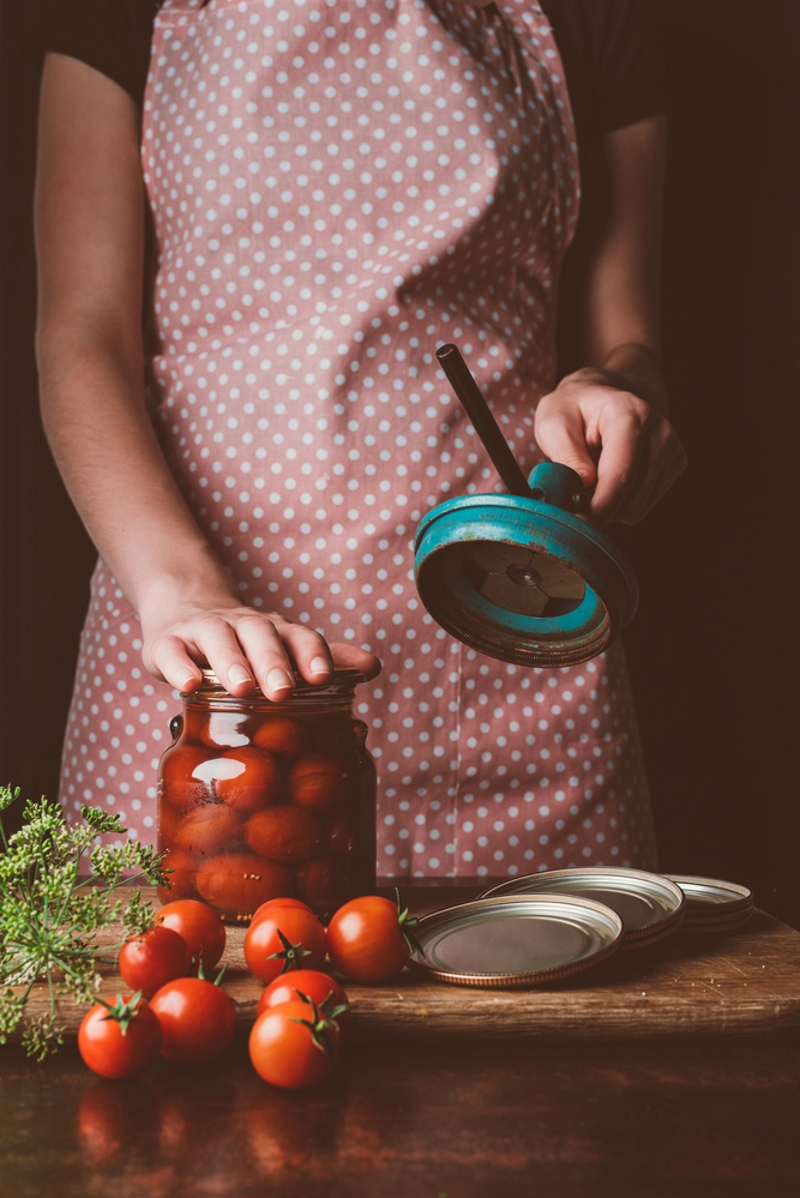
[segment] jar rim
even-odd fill
[[[318,684],[308,683],[295,669],[294,674],[294,694],[309,695],[323,691],[330,686],[339,685],[355,686],[366,681],[366,676],[354,668],[334,670],[326,682]],[[188,698],[199,694],[219,691],[225,694],[229,693],[219,680],[214,671],[209,668],[201,668],[203,679],[199,687],[189,692],[181,692]],[[256,687],[241,698],[247,700],[266,698],[260,688]]]

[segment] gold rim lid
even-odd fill
[[[409,962],[412,968],[436,980],[454,984],[500,988],[531,987],[566,978],[600,963],[619,947],[623,936],[623,922],[616,912],[599,903],[570,895],[524,895],[483,898],[438,911],[422,918],[414,932],[420,946]]]
[[[698,921],[725,922],[751,912],[753,908],[753,894],[748,888],[738,884],[711,878],[681,875],[664,875],[679,886],[686,896],[687,907],[686,918],[687,923],[694,923]]]
[[[345,688],[354,687],[366,681],[365,677],[358,669],[335,669],[326,682],[319,684],[310,683],[301,677],[297,670],[294,671],[294,694],[308,695],[317,692],[323,693],[327,688]],[[218,690],[224,694],[228,693],[220,682],[214,671],[207,667],[201,669],[203,681],[197,691],[187,693],[192,694]],[[241,698],[245,700],[256,698],[261,698],[268,702],[261,689],[257,687]]]
[[[625,929],[625,943],[627,947],[652,942],[678,927],[683,918],[686,905],[684,893],[676,883],[657,874],[632,869],[609,867],[586,867],[543,871],[510,879],[486,891],[482,897],[543,894],[566,894],[595,901],[611,908],[622,918]]]

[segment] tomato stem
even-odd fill
[[[409,917],[409,908],[402,909],[402,903],[399,888],[395,888],[398,916],[398,925],[409,953],[418,952],[423,954],[423,950],[414,931],[420,921],[416,917]]]
[[[311,955],[311,951],[302,948],[300,942],[293,944],[287,939],[280,929],[276,928],[277,933],[282,945],[282,950],[269,955],[268,960],[283,959],[281,975],[292,969],[298,969],[301,957]]]

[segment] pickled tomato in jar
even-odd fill
[[[351,712],[356,685],[365,680],[356,670],[336,670],[330,683],[318,688],[298,679],[291,699],[274,705],[257,690],[244,698],[230,696],[207,669],[200,689],[184,696],[176,737],[161,759],[158,786],[158,844],[166,859],[171,888],[159,888],[161,901],[192,897],[210,903],[227,921],[248,922],[258,905],[275,897],[297,897],[308,903],[320,918],[326,919],[345,901],[375,888],[375,769],[366,745],[366,726]]]

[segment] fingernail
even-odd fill
[[[292,689],[293,682],[284,670],[276,668],[271,670],[267,678],[268,689],[271,691],[277,691],[285,689]]]
[[[326,659],[325,659],[320,656],[313,659],[310,664],[310,671],[315,674],[329,673],[329,665]]]
[[[253,680],[251,674],[243,667],[239,665],[235,665],[228,671],[228,679],[232,684],[236,685]]]
[[[176,672],[176,680],[179,687],[184,686],[189,681],[195,677],[194,672],[188,668],[182,668]]]

